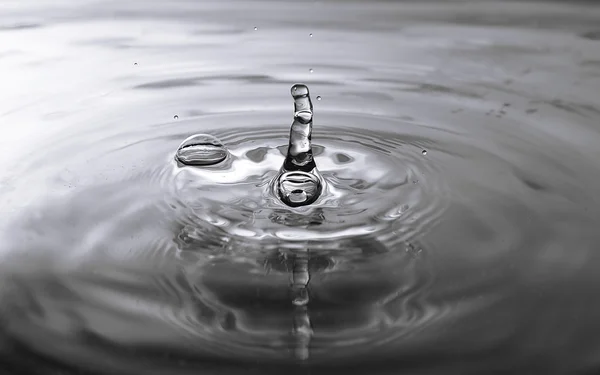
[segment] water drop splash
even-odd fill
[[[317,170],[313,155],[311,142],[313,113],[313,108],[309,93],[308,86],[301,84],[297,84],[292,87],[291,92],[294,102],[294,120],[291,127],[289,139],[289,145],[287,155],[279,174],[276,179],[275,189],[278,196],[287,206],[296,207],[311,204],[317,200],[322,190],[323,180]]]
[[[299,360],[306,360],[309,356],[309,346],[313,331],[308,310],[309,295],[308,290],[308,285],[310,280],[309,265],[309,252],[307,248],[293,254],[293,263],[290,278],[290,284],[292,303],[294,306],[294,316],[293,333],[295,340],[294,357]]]
[[[176,159],[184,165],[205,166],[215,165],[223,161],[228,157],[229,153],[227,149],[220,140],[213,136],[205,134],[196,134],[185,139],[178,148],[176,154]]]
[[[292,207],[304,206],[313,203],[319,196],[322,189],[322,185],[318,176],[314,174],[300,171],[296,171],[292,172],[286,172],[280,175],[277,184],[277,189],[280,198],[283,202]]]

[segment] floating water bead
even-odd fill
[[[222,142],[212,135],[202,134],[196,134],[184,140],[178,148],[176,155],[176,159],[185,165],[208,166],[217,164],[226,159],[229,153],[227,149]]]

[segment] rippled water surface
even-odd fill
[[[484,373],[583,374],[600,372],[600,286],[600,7],[592,3],[561,3],[490,1],[403,2],[383,1],[8,1],[0,4],[0,374],[337,374],[479,374]],[[293,207],[281,201],[275,186],[287,153],[293,110],[290,87],[299,81],[309,86],[313,101],[312,154],[323,189],[312,204]],[[214,158],[191,167],[178,162],[175,152],[193,134],[211,135],[210,148],[190,157]]]

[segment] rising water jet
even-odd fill
[[[323,187],[323,180],[318,171],[313,155],[311,140],[312,134],[313,108],[308,87],[303,84],[295,84],[291,89],[291,94],[294,100],[294,119],[290,130],[289,145],[286,158],[275,181],[275,191],[279,198],[287,205],[293,207],[305,206],[314,203],[321,194]]]

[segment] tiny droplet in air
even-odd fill
[[[311,34],[310,32],[309,37],[311,37],[312,39],[313,35],[312,32]]]
[[[427,155],[427,150],[423,150],[422,153],[423,155]]]
[[[258,27],[254,27],[254,30],[257,31],[258,29]]]
[[[172,118],[177,119],[180,117],[178,115],[173,115],[175,116]]]
[[[134,62],[134,65],[138,65],[138,63],[136,62]]]
[[[310,71],[308,72],[313,73],[313,69],[312,68],[308,70]]]
[[[229,154],[228,150],[219,139],[211,135],[203,134],[196,134],[185,139],[178,148],[176,155],[176,159],[180,162],[185,165],[208,166],[217,164],[225,160]]]
[[[321,96],[317,96],[316,98],[318,101],[322,100],[322,97]]]

